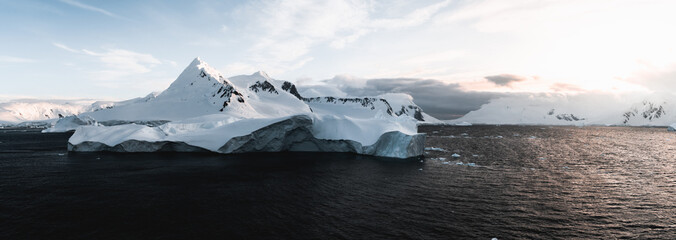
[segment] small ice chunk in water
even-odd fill
[[[464,121],[460,123],[457,123],[454,125],[459,126],[472,126],[472,124],[468,122]]]
[[[58,156],[64,156],[66,154],[63,153],[59,153]]]
[[[456,165],[464,165],[463,162],[457,162]]]
[[[449,164],[449,162],[444,162],[441,164]]]
[[[461,157],[459,154],[455,153],[451,155],[452,157],[457,158]]]
[[[446,150],[442,148],[434,147],[427,147],[423,150],[430,151],[437,151],[446,152]]]
[[[420,162],[423,162],[423,160],[420,160]]]
[[[468,136],[468,134],[466,133],[462,133],[459,135],[464,136]]]
[[[420,168],[419,171],[422,171],[424,169]]]
[[[439,158],[439,160],[444,161],[447,159],[445,158]]]
[[[530,136],[529,139],[536,139],[538,137],[532,136]]]
[[[477,157],[480,156],[476,154],[472,154],[472,157]]]
[[[493,238],[490,240],[498,240],[498,238]]]
[[[547,158],[543,157],[539,157],[538,160],[547,160]]]

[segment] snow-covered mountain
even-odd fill
[[[676,96],[669,94],[623,94],[619,95],[605,94],[592,94],[564,95],[554,94],[552,95],[537,95],[515,96],[496,99],[484,105],[479,109],[471,112],[462,117],[450,122],[466,122],[478,124],[533,124],[556,125],[617,125],[640,126],[666,126],[676,122],[676,107],[672,103],[676,102]]]
[[[423,113],[421,108],[414,104],[411,97],[405,94],[389,94],[373,97],[303,97],[292,82],[273,79],[263,72],[226,78],[220,73],[196,57],[168,88],[160,93],[122,102],[98,102],[91,106],[97,110],[81,113],[74,117],[60,119],[54,127],[44,132],[55,132],[77,129],[69,141],[69,151],[114,151],[137,152],[172,151],[208,151],[224,153],[274,151],[313,151],[348,152],[387,157],[405,158],[419,156],[423,154],[425,134],[417,134],[417,123],[423,121],[439,121]]]
[[[23,122],[42,121],[53,119],[57,119],[62,117],[97,110],[90,100],[69,101],[61,100],[44,100],[20,99],[8,102],[0,103],[0,125],[15,125]]]
[[[97,111],[82,113],[99,121],[120,120],[132,121],[137,120],[163,120],[172,121],[210,114],[222,113],[234,118],[257,118],[286,116],[313,112],[339,114],[355,117],[374,117],[378,115],[395,117],[404,116],[409,116],[421,121],[439,121],[423,113],[421,108],[414,104],[411,97],[405,94],[391,94],[373,97],[347,98],[326,97],[306,98],[299,94],[294,84],[288,81],[276,80],[261,71],[248,75],[243,75],[226,78],[216,70],[197,57],[190,64],[169,87],[161,93],[121,103],[100,104],[96,107]]]
[[[300,95],[295,85],[288,81],[276,80],[261,71],[248,75],[242,75],[227,78],[200,59],[196,57],[167,89],[159,93],[152,93],[146,96],[119,102],[108,101],[88,102],[71,102],[25,101],[4,103],[0,103],[0,124],[15,124],[27,121],[51,121],[69,115],[81,115],[93,118],[100,122],[113,121],[173,121],[211,114],[222,113],[235,118],[247,118],[278,117],[312,112],[323,113],[336,113],[356,117],[374,117],[378,115],[397,117],[402,116],[410,116],[421,122],[438,122],[440,121],[426,114],[415,104],[410,96],[405,94],[389,94],[372,97],[331,97],[333,96],[307,98]]]

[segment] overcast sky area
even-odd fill
[[[166,88],[197,55],[227,76],[247,74],[262,70],[275,79],[289,80],[302,86],[329,85],[349,95],[375,95],[388,92],[408,92],[426,112],[441,118],[454,118],[477,108],[493,98],[513,94],[574,94],[600,92],[605,94],[648,93],[676,90],[676,31],[672,30],[676,21],[676,1],[575,0],[403,1],[116,1],[91,0],[16,1],[0,0],[0,93],[0,101],[17,98],[62,99],[82,98],[120,100],[141,96]]]

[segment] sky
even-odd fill
[[[292,81],[301,86],[329,85],[349,95],[408,92],[425,111],[441,118],[453,118],[478,108],[493,98],[517,94],[586,94],[598,92],[606,94],[668,92],[676,89],[676,35],[673,26],[676,21],[676,1],[574,0],[398,1],[338,1],[119,1],[85,0],[18,1],[0,0],[0,89],[0,101],[17,98],[62,99],[78,98],[120,100],[142,96],[165,89],[195,57],[199,57],[227,76],[250,74],[261,69],[274,78]]]

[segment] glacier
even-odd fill
[[[426,134],[417,133],[417,123],[440,121],[424,113],[408,94],[388,94],[370,97],[303,97],[292,82],[270,78],[264,71],[227,78],[200,59],[196,57],[166,90],[140,98],[118,103],[99,103],[94,111],[85,112],[61,120],[44,132],[56,132],[74,129],[74,133],[68,141],[68,150],[75,152],[94,152],[98,151],[121,152],[211,152],[227,154],[232,153],[293,151],[306,152],[344,152],[390,158],[409,158],[423,156]]]

